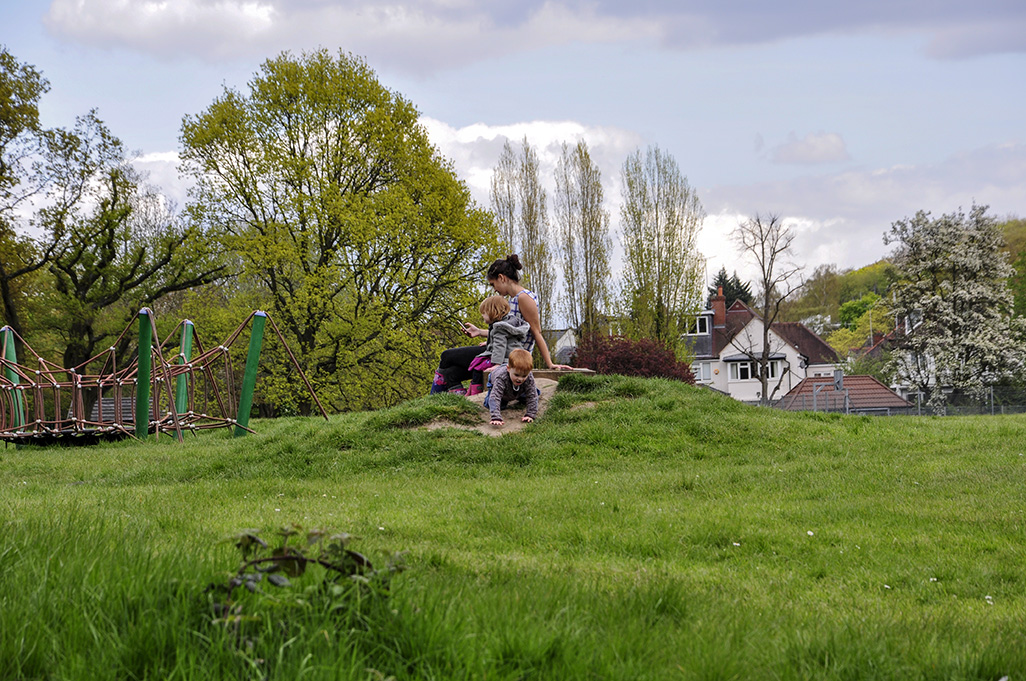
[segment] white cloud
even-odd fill
[[[1010,143],[989,146],[958,154],[933,164],[896,166],[888,168],[854,170],[831,174],[804,176],[793,180],[714,188],[699,193],[710,214],[700,246],[708,250],[710,272],[715,273],[723,263],[730,272],[737,255],[724,241],[738,220],[757,213],[774,213],[797,225],[799,235],[795,242],[797,261],[806,265],[808,272],[818,264],[834,263],[842,267],[859,267],[874,262],[890,252],[881,239],[893,222],[925,209],[937,215],[968,207],[974,203],[988,205],[995,216],[1026,213],[1026,143]]]
[[[475,200],[488,207],[491,176],[506,140],[518,146],[525,137],[538,154],[541,176],[551,199],[554,188],[554,173],[564,141],[571,145],[582,139],[588,144],[589,152],[602,174],[607,206],[615,206],[619,200],[619,172],[625,158],[643,143],[636,133],[613,127],[588,126],[572,121],[538,121],[515,123],[507,125],[487,125],[482,123],[456,128],[438,120],[422,117],[421,122],[427,130],[431,140],[443,155],[452,161],[458,175],[466,181]]]
[[[197,57],[205,59],[265,57],[278,51],[341,46],[378,64],[413,72],[427,72],[507,54],[556,45],[639,41],[679,49],[692,49],[725,44],[757,44],[798,37],[886,30],[927,35],[929,55],[945,57],[962,57],[995,52],[1026,51],[1026,4],[999,0],[980,0],[975,3],[936,3],[929,0],[912,1],[897,8],[888,0],[809,7],[806,3],[772,4],[750,0],[732,3],[704,0],[681,3],[652,0],[592,0],[588,2],[548,0],[508,3],[479,0],[394,0],[384,3],[356,0],[337,2],[307,0],[52,0],[46,23],[53,33],[99,47],[123,47],[164,57]]]
[[[740,257],[729,235],[739,222],[757,213],[779,215],[797,230],[795,262],[805,265],[807,275],[818,265],[832,263],[842,268],[859,267],[876,261],[890,252],[881,239],[891,223],[925,209],[938,216],[976,203],[989,205],[991,214],[1001,217],[1011,214],[1026,215],[1026,143],[1006,143],[961,153],[937,163],[917,166],[907,165],[804,176],[793,180],[696,190],[708,213],[698,240],[698,247],[707,260],[707,276],[714,276],[721,266],[749,281],[755,277],[755,268]],[[430,118],[421,118],[434,145],[452,161],[457,175],[466,180],[476,202],[487,208],[491,174],[506,139],[518,144],[526,136],[539,153],[542,177],[551,198],[553,189],[552,179],[561,143],[584,139],[602,173],[606,202],[615,230],[619,219],[619,171],[625,157],[643,143],[633,132],[607,127],[593,127],[570,121],[536,121],[497,126],[478,124],[458,128]],[[143,155],[134,161],[136,167],[149,173],[149,180],[183,207],[189,184],[178,175],[177,152]],[[616,267],[618,271],[621,245],[614,239]]]
[[[196,57],[208,60],[262,57],[284,50],[297,51],[342,46],[345,50],[368,57],[377,65],[413,72],[428,72],[516,52],[574,42],[597,43],[656,38],[661,28],[652,18],[620,18],[596,13],[588,6],[570,7],[558,2],[546,2],[519,12],[515,21],[509,21],[495,8],[479,2],[394,2],[386,4],[359,1],[342,3],[300,2],[285,0],[179,0],[175,2],[87,0],[53,0],[45,22],[52,32],[90,45],[124,47],[165,57]]]
[[[278,10],[270,2],[227,0],[177,0],[173,2],[149,0],[53,0],[44,21],[51,32],[88,44],[104,47],[124,47],[142,52],[162,55],[193,56],[200,47],[208,57],[236,56],[241,45],[258,44],[269,37],[278,17]]]
[[[178,152],[157,152],[142,155],[132,159],[132,165],[139,171],[144,173],[146,183],[156,187],[181,210],[185,206],[191,181],[180,176],[179,166],[180,158]]]
[[[773,148],[770,154],[770,160],[776,163],[806,165],[846,161],[850,159],[843,139],[838,133],[828,133],[824,132],[807,134],[804,138],[799,139],[794,132],[790,132],[786,142]]]

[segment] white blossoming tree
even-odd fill
[[[987,387],[1020,371],[1023,365],[1022,341],[1026,336],[1022,320],[1012,319],[1013,297],[1007,282],[1014,272],[1004,251],[1002,234],[995,219],[986,215],[987,206],[974,205],[967,215],[960,211],[933,219],[927,211],[893,223],[883,241],[897,245],[893,258],[903,275],[892,287],[894,310],[902,329],[892,361],[897,376],[916,390],[930,393],[930,406],[938,412],[944,404],[946,390],[981,398]]]

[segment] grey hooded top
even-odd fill
[[[530,329],[529,325],[521,318],[511,313],[490,325],[487,341],[484,351],[477,357],[488,357],[495,367],[506,363],[512,350],[525,348],[526,339]]]

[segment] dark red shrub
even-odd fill
[[[646,377],[663,377],[682,381],[693,385],[695,381],[694,376],[688,364],[677,360],[673,351],[666,344],[650,339],[635,340],[622,336],[599,336],[591,340],[584,340],[579,344],[573,361],[573,365],[592,369],[599,373]]]

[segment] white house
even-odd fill
[[[543,330],[543,334],[546,340],[553,361],[559,364],[569,364],[576,350],[577,344],[577,337],[573,330],[569,329],[555,329]]]
[[[728,394],[743,402],[758,402],[761,397],[762,386],[758,376],[758,363],[755,358],[761,355],[764,323],[762,317],[739,300],[726,309],[722,288],[711,300],[712,309],[702,312],[688,335],[689,344],[695,355],[692,368],[697,382]],[[768,367],[770,392],[774,399],[780,399],[805,378],[832,375],[838,364],[838,357],[832,348],[801,323],[778,322],[771,325],[769,335],[771,361]]]

